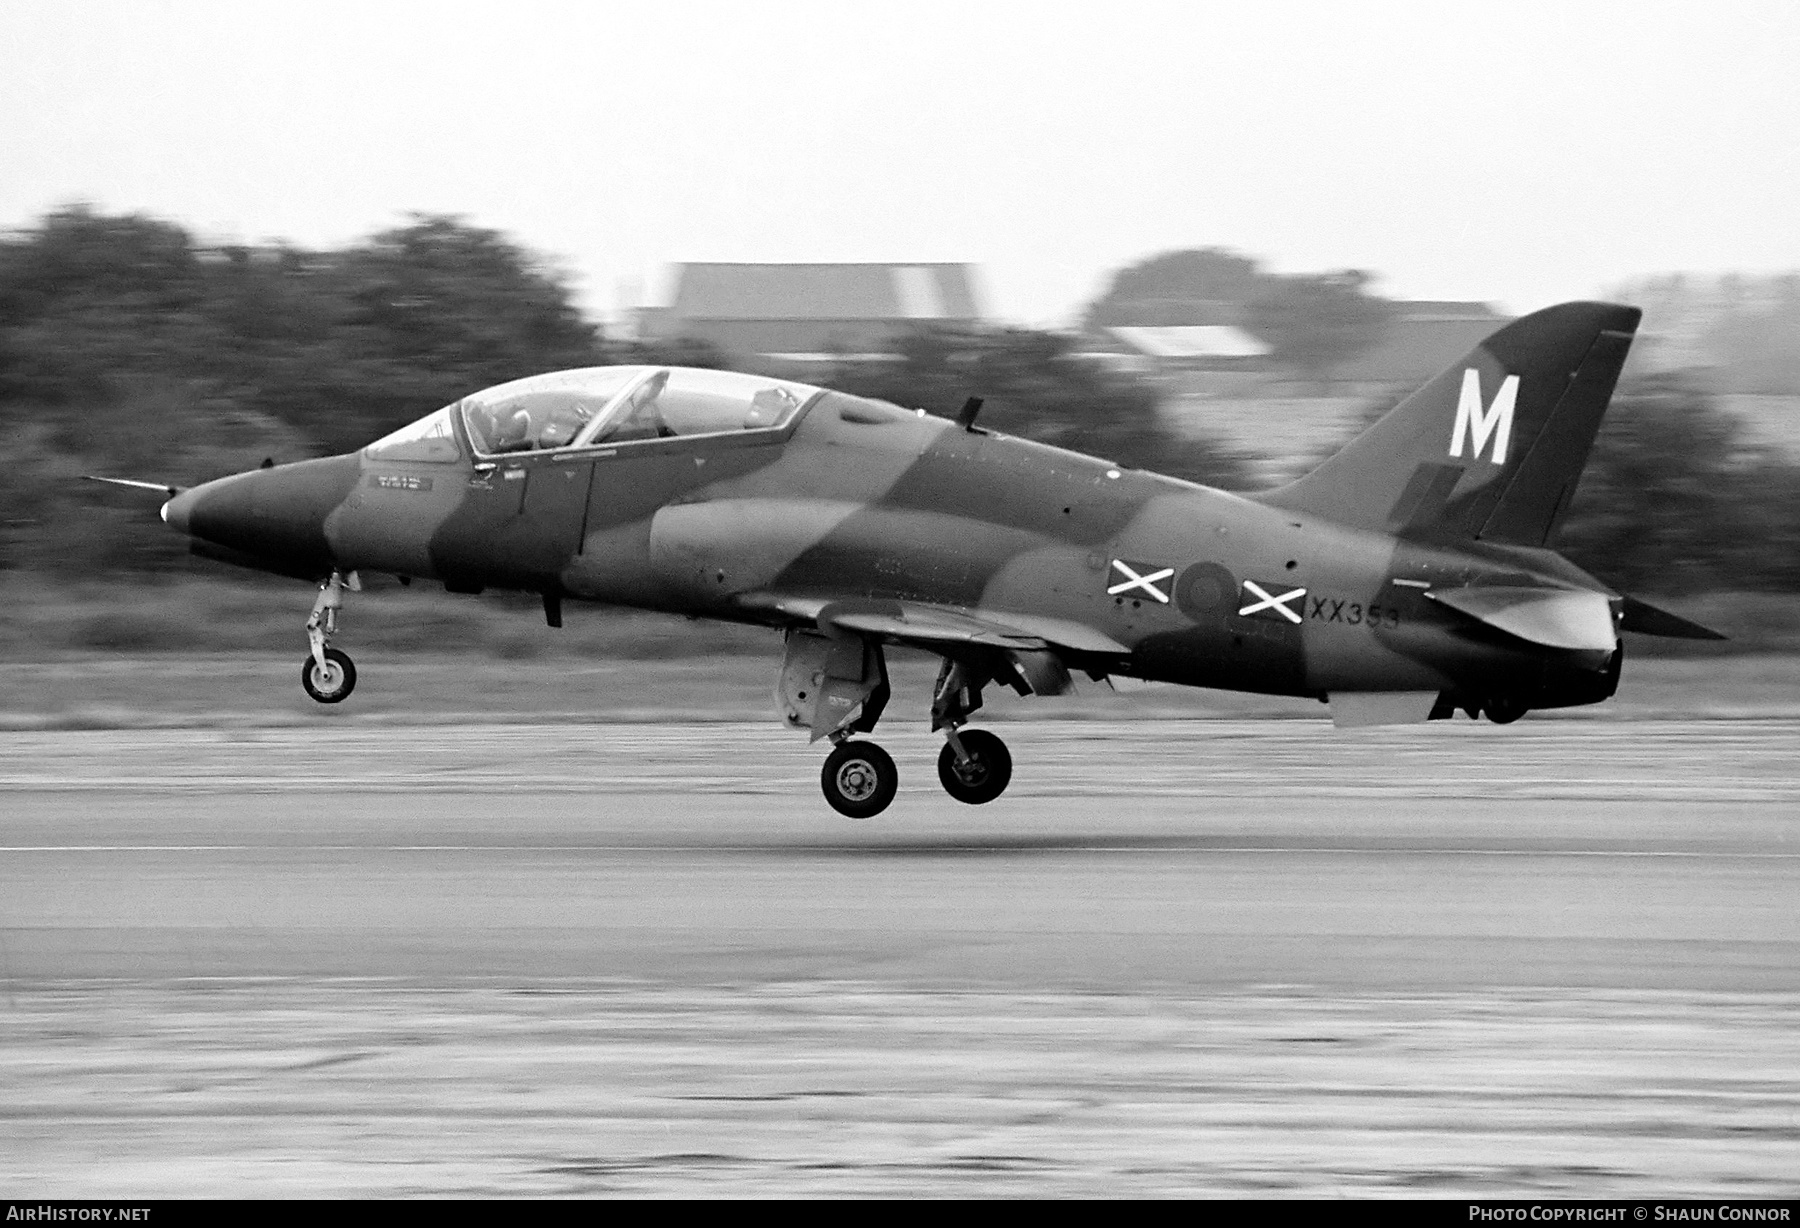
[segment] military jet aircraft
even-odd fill
[[[868,818],[890,805],[899,779],[892,758],[869,739],[890,698],[885,647],[920,648],[941,658],[929,719],[945,736],[937,776],[952,798],[978,805],[1001,796],[1014,769],[1002,739],[967,726],[992,683],[1039,696],[1069,691],[1073,672],[1322,699],[1339,725],[1413,722],[1465,713],[1505,724],[1532,710],[1604,701],[1620,682],[1620,629],[1703,639],[1717,634],[1608,588],[1547,546],[1570,503],[1641,314],[1632,307],[1577,301],[1509,323],[1299,481],[1260,495],[1233,494],[981,429],[973,397],[956,421],[766,375],[639,365],[540,374],[473,393],[351,454],[268,467],[172,492],[161,513],[200,556],[318,582],[301,681],[319,703],[346,700],[358,677],[349,656],[333,645],[344,595],[365,571],[438,581],[453,594],[512,588],[541,594],[547,623],[560,627],[564,601],[590,601],[770,626],[786,637],[775,697],[786,724],[832,744],[821,773],[825,800],[844,815]]]

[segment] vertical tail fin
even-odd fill
[[[1570,503],[1642,313],[1636,307],[1572,301],[1518,319],[1484,340],[1468,356],[1426,384],[1308,475],[1258,498],[1263,502],[1361,528],[1452,539],[1483,539],[1535,546],[1545,545]]]

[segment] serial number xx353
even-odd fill
[[[1325,597],[1313,596],[1310,600],[1308,616],[1312,620],[1353,625],[1364,625],[1374,628],[1398,628],[1402,617],[1396,607],[1370,603],[1366,608],[1359,603]]]

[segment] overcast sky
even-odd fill
[[[457,213],[561,259],[597,312],[657,294],[667,264],[683,260],[957,260],[977,263],[991,312],[1032,323],[1069,322],[1115,268],[1161,250],[1212,245],[1242,250],[1285,272],[1364,267],[1391,296],[1485,299],[1516,311],[1600,292],[1633,275],[1670,270],[1767,272],[1800,267],[1800,3],[1690,3],[1196,3],[833,4],[535,3],[229,3],[0,0],[0,227],[23,226],[70,200],[167,216],[211,238],[338,244],[399,222],[408,210]]]

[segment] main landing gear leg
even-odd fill
[[[350,695],[356,684],[356,672],[350,656],[329,646],[331,637],[336,633],[338,612],[342,605],[344,588],[360,592],[361,586],[355,571],[347,577],[335,569],[321,588],[306,627],[311,652],[302,665],[302,684],[307,693],[317,702],[327,704],[340,702]]]
[[[834,747],[821,769],[821,786],[825,799],[836,811],[855,819],[869,818],[887,808],[897,792],[898,774],[891,757],[875,743],[851,739],[853,734],[872,732],[891,693],[880,643],[853,633],[825,633],[796,629],[788,633],[786,655],[777,687],[777,702],[789,727],[808,730],[814,740],[829,739]]]
[[[939,754],[938,767],[939,781],[951,797],[970,805],[984,804],[1001,796],[1010,781],[1012,766],[1009,749],[997,735],[981,730],[962,730],[967,718],[982,705],[981,688],[986,678],[961,661],[945,660],[933,696],[933,728],[945,731],[946,743]]]
[[[952,727],[946,731],[946,743],[938,757],[938,774],[941,784],[951,797],[966,804],[977,805],[993,801],[1003,793],[1011,779],[1012,763],[1009,750],[999,737],[984,730],[969,730],[960,732]]]

